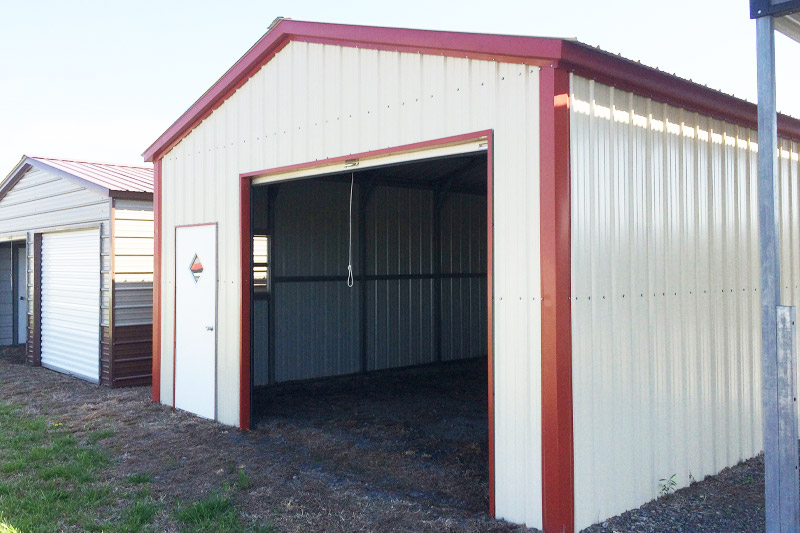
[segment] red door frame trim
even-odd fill
[[[317,167],[323,167],[353,159],[370,158],[419,151],[435,147],[443,147],[487,138],[487,290],[488,340],[488,402],[489,500],[491,516],[495,516],[494,441],[494,421],[493,304],[493,131],[489,129],[470,133],[354,154],[240,174],[239,194],[240,198],[240,266],[241,270],[240,347],[240,429],[250,430],[250,319],[250,288],[246,280],[250,279],[250,204],[251,194],[250,189],[252,178]],[[315,176],[309,176],[302,179],[310,179]]]
[[[161,259],[162,245],[161,210],[162,194],[161,190],[162,178],[162,158],[154,161],[154,187],[153,200],[154,222],[153,293],[153,316],[152,323],[153,327],[152,336],[152,401],[160,403],[161,395],[160,379],[161,375]]]
[[[210,222],[206,223],[200,223],[179,225],[175,225],[173,229],[174,234],[173,251],[173,257],[177,250],[177,229],[206,226],[216,226],[215,239],[215,250],[216,274],[217,278],[215,281],[215,317],[214,328],[215,336],[214,373],[214,420],[216,421],[218,417],[218,401],[217,397],[218,367],[218,330],[219,314],[218,310],[219,302],[219,230],[217,222]],[[172,395],[172,409],[176,409],[175,389],[176,377],[176,354],[177,306],[177,285],[176,281],[178,264],[175,260],[173,274],[173,325],[172,332],[173,336]]]
[[[542,370],[542,495],[543,530],[547,532],[574,532],[574,480],[573,455],[571,311],[570,177],[570,119],[569,112],[570,76],[567,70],[552,66],[540,69],[540,235],[541,239],[542,337],[541,360]]]

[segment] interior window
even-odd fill
[[[264,292],[269,291],[269,235],[253,235],[253,274],[254,290]]]

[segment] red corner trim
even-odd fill
[[[540,210],[542,314],[542,344],[541,353],[542,375],[542,454],[543,524],[545,532],[572,532],[574,528],[574,477],[573,464],[571,320],[570,181],[569,72],[558,68],[543,68],[540,73]]]
[[[153,331],[152,336],[153,340],[152,351],[152,401],[160,402],[161,390],[160,386],[161,370],[161,263],[162,241],[161,216],[162,196],[161,188],[162,172],[162,159],[154,161],[154,182],[153,205],[154,216],[153,285]]]
[[[495,393],[494,380],[494,308],[493,275],[494,267],[493,234],[494,225],[493,212],[493,131],[489,131],[487,137],[488,144],[487,149],[487,309],[488,321],[487,330],[488,352],[488,420],[489,502],[491,516],[495,518],[495,454],[494,421],[494,397]]]

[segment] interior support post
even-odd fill
[[[273,256],[274,230],[274,211],[275,199],[278,193],[278,185],[272,185],[268,187],[267,196],[267,235],[269,235],[267,255],[268,271],[268,336],[267,349],[268,355],[267,359],[268,363],[268,384],[272,386],[275,382],[275,304],[274,264]]]
[[[367,209],[374,187],[370,184],[358,182],[359,198],[356,223],[358,231],[358,259],[356,279],[359,283],[359,312],[360,316],[359,325],[360,371],[365,374],[368,370],[367,324],[368,320],[367,299],[368,284],[367,275],[367,237],[366,233],[367,227],[366,221],[367,215]]]
[[[435,362],[442,362],[442,315],[441,308],[442,277],[441,274],[442,270],[441,219],[442,208],[448,192],[442,188],[438,188],[434,193],[433,212],[433,221],[432,266],[433,264],[434,299],[433,303],[434,307],[434,340]]]

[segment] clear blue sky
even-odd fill
[[[162,0],[110,1],[0,0],[0,178],[7,174],[23,154],[140,164],[142,152],[242,55],[258,39],[277,16],[316,21],[509,34],[575,37],[582,41],[742,97],[755,101],[755,23],[748,18],[748,0],[675,0],[658,2],[638,0],[506,0],[474,1],[407,0],[400,2],[341,0],[248,1]],[[800,118],[800,45],[780,36],[776,37],[778,52],[778,105],[781,110]]]

